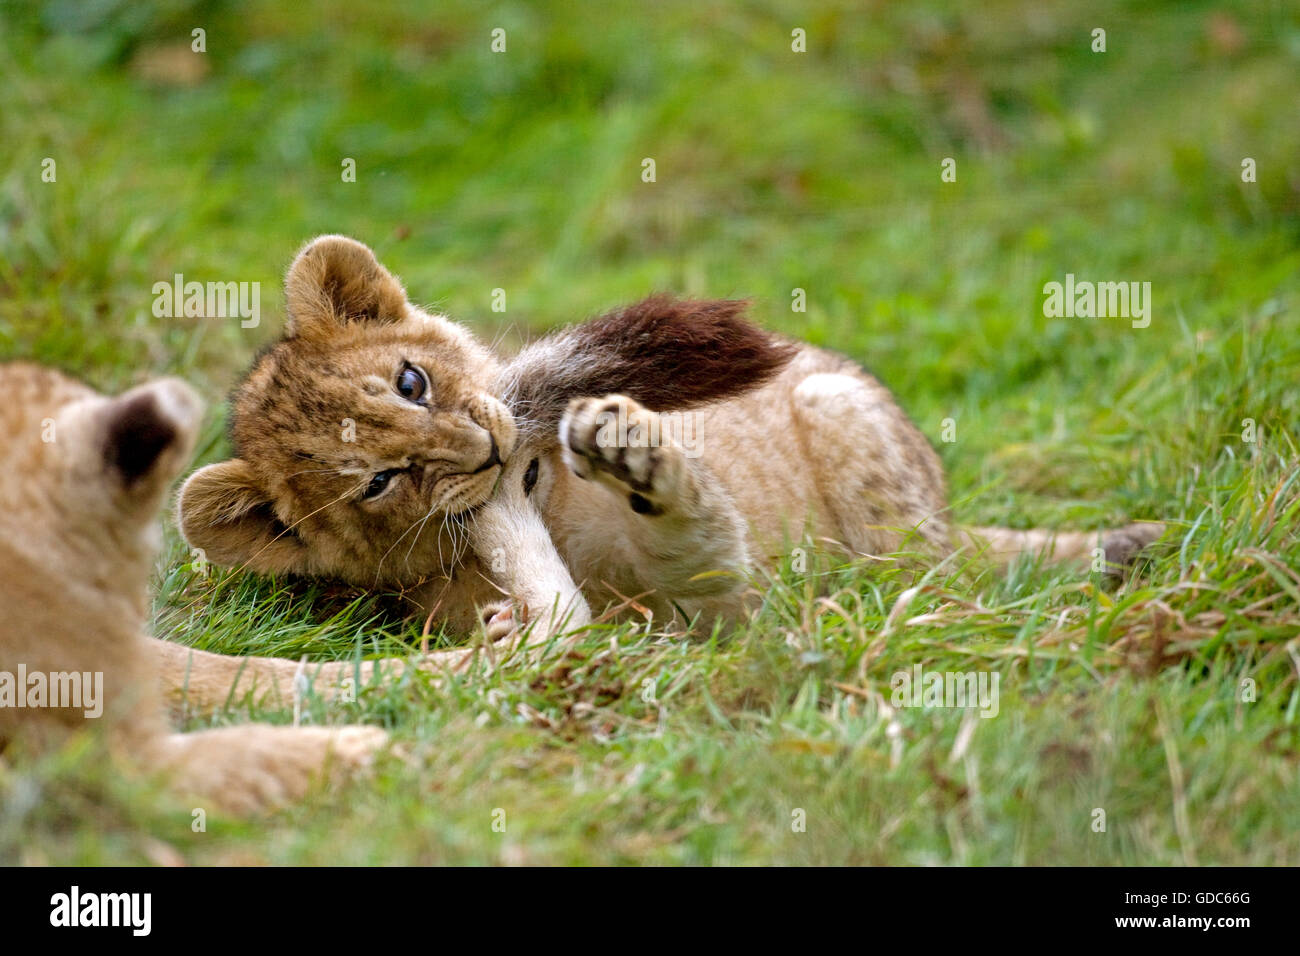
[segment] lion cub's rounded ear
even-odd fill
[[[265,573],[303,573],[307,566],[307,550],[302,540],[276,517],[272,500],[259,486],[251,468],[243,459],[235,459],[203,467],[191,475],[182,486],[178,499],[177,523],[188,545],[202,551],[205,559],[219,565],[245,568]]]
[[[328,235],[317,238],[306,245],[291,265],[286,276],[286,301],[289,318],[286,330],[286,337],[326,337],[341,326],[362,322],[392,322],[400,320],[406,315],[408,301],[402,286],[379,262],[367,246],[346,236]]]

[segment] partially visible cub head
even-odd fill
[[[152,674],[139,643],[149,614],[147,587],[159,541],[158,513],[171,482],[188,460],[201,415],[201,403],[190,388],[178,380],[161,380],[109,398],[50,369],[23,363],[0,365],[0,502],[0,670],[13,674],[21,664],[29,672],[103,672],[107,694],[121,699],[133,692],[148,706],[153,685]],[[0,707],[0,737],[7,737],[17,719],[71,723],[84,719],[82,708],[18,710]]]
[[[465,553],[466,527],[474,509],[489,498],[517,439],[513,416],[488,390],[500,367],[493,355],[462,328],[409,302],[401,285],[361,242],[327,235],[307,244],[290,267],[286,280],[288,320],[283,338],[261,355],[232,398],[230,428],[236,457],[201,469],[186,481],[180,497],[179,522],[186,539],[215,563],[264,571],[339,577],[360,584],[413,584],[439,570],[450,570]]]

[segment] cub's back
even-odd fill
[[[947,539],[946,496],[941,462],[929,442],[902,411],[887,388],[857,364],[842,356],[805,344],[786,368],[768,384],[730,400],[697,411],[695,440],[702,460],[723,482],[750,523],[760,553],[773,554],[787,540],[797,539],[808,516],[813,515],[811,534],[839,540],[860,551],[884,550],[901,535],[869,531],[870,523],[904,529],[921,524],[924,536],[942,544]]]

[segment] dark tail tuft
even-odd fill
[[[524,349],[506,368],[499,392],[527,429],[554,429],[571,398],[612,393],[626,394],[654,411],[679,410],[728,398],[762,385],[782,370],[797,352],[798,346],[768,333],[742,317],[748,302],[736,300],[681,300],[661,294],[549,336]]]

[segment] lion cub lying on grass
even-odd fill
[[[741,318],[743,303],[678,301],[659,297],[542,339],[507,361],[450,320],[417,307],[366,246],[345,237],[327,235],[307,245],[286,276],[288,321],[283,338],[262,354],[233,396],[229,425],[237,457],[200,469],[183,485],[178,520],[185,538],[217,563],[260,571],[342,579],[358,585],[403,589],[429,615],[458,632],[486,624],[490,638],[510,633],[516,620],[532,619],[538,638],[590,620],[590,609],[633,600],[664,619],[735,620],[748,608],[748,574],[805,533],[839,542],[851,553],[881,555],[907,548],[939,557],[972,540],[950,526],[940,459],[879,382],[846,358],[766,333]],[[1098,534],[979,529],[978,542],[1000,558],[1034,550],[1077,561],[1100,542],[1110,562],[1120,565],[1161,530],[1154,524]],[[688,436],[667,415],[689,408]]]
[[[239,661],[203,653],[193,659],[185,648],[145,637],[149,608],[147,587],[160,539],[157,516],[170,482],[187,462],[201,411],[197,397],[181,381],[162,380],[109,399],[53,371],[28,364],[0,364],[0,501],[0,744],[39,748],[81,728],[103,731],[112,750],[142,770],[168,772],[178,790],[235,813],[249,812],[302,797],[313,779],[326,771],[360,769],[387,739],[383,731],[371,727],[297,728],[250,725],[183,734],[169,732],[158,679],[183,688],[192,672],[207,691],[224,699],[239,668],[249,666],[288,695],[295,665],[286,661]]]

